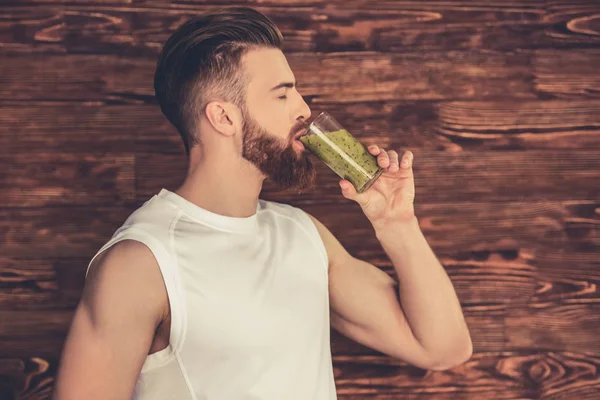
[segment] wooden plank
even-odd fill
[[[25,341],[29,339],[38,339],[42,338],[46,340],[51,338],[58,339],[64,339],[70,325],[73,315],[73,310],[54,310],[49,312],[41,310],[33,311],[0,311],[0,338],[7,339]]]
[[[0,8],[0,53],[7,55],[13,53],[66,53],[64,41],[67,29],[64,18],[63,7],[52,4],[43,6],[24,6],[24,2],[20,2],[20,6],[8,6],[6,1]]]
[[[353,398],[395,399],[453,399],[486,398],[486,394],[495,391],[502,396],[490,398],[496,399],[535,398],[536,387],[528,381],[526,375],[516,374],[508,374],[510,361],[515,362],[520,358],[524,358],[520,364],[527,360],[544,359],[544,354],[521,355],[508,353],[485,353],[474,355],[467,363],[448,371],[434,371],[424,370],[390,358],[367,356],[334,356],[334,368],[337,392],[343,398]],[[476,379],[486,384],[473,384]],[[504,359],[504,363],[498,361]]]
[[[504,399],[527,398],[561,399],[574,398],[586,400],[594,400],[593,394],[600,390],[600,383],[596,372],[600,359],[596,356],[562,352],[492,352],[473,355],[469,362],[448,371],[426,371],[386,357],[358,357],[334,356],[334,370],[338,395],[342,399],[390,400],[395,399],[425,399],[446,400],[484,398]],[[21,392],[20,399],[44,399],[50,394],[58,364],[58,358],[0,358],[0,382],[12,382],[16,392]]]
[[[547,96],[577,98],[596,98],[600,97],[600,74],[598,74],[598,65],[600,65],[600,49],[581,49],[555,50],[546,49],[535,51],[534,63],[535,89]]]
[[[129,5],[139,0],[20,0],[16,1],[14,0],[10,0],[3,3],[11,7],[14,3],[19,6],[30,5],[42,5],[46,7],[51,6],[59,6],[64,7],[68,5],[76,4],[87,5],[93,4],[100,5],[112,5],[116,6]]]
[[[375,100],[408,99],[438,99],[483,98],[502,96],[520,98],[532,98],[529,78],[526,73],[530,68],[530,52],[499,52],[489,51],[473,52],[449,51],[441,53],[406,53],[402,54],[378,53],[348,53],[299,55],[291,54],[288,58],[292,70],[296,71],[297,79],[306,83],[301,86],[303,95],[312,97],[315,104],[325,101],[334,101],[348,103]]]
[[[555,202],[539,201],[537,202],[476,203],[470,202],[430,204],[417,204],[417,213],[421,227],[429,242],[440,256],[469,252],[498,252],[510,257],[521,252],[524,256],[538,253],[546,259],[553,256],[544,255],[543,251],[558,249],[585,254],[570,259],[566,254],[562,260],[566,262],[577,262],[585,259],[592,260],[598,245],[598,215],[590,215],[598,205],[598,201],[571,201]],[[83,207],[0,210],[0,240],[3,244],[3,257],[30,258],[32,245],[36,248],[35,256],[39,258],[70,258],[87,259],[95,253],[125,221],[135,206],[122,207]],[[355,256],[374,257],[383,253],[370,224],[357,205],[347,202],[337,205],[335,212],[331,212],[330,206],[312,202],[300,207],[320,219]]]
[[[0,398],[4,400],[44,400],[51,398],[54,381],[54,377],[57,373],[58,359],[54,358],[50,359],[46,359],[38,357],[33,357],[25,359],[12,359],[8,358],[0,359]],[[3,364],[8,368],[2,369]]]
[[[474,257],[487,257],[491,252],[509,260],[520,254],[525,260],[539,254],[545,260],[554,258],[576,262],[584,260],[593,261],[599,245],[599,216],[596,210],[599,205],[598,200],[582,201],[546,202],[545,201],[492,203],[465,202],[450,204],[416,204],[416,212],[421,229],[438,256],[472,253]],[[324,223],[351,253],[362,256],[382,254],[381,247],[374,237],[373,228],[358,206],[350,203],[340,203],[332,213],[330,206],[314,204],[301,207]],[[582,254],[569,259],[568,253]],[[556,257],[562,250],[566,255]]]
[[[130,154],[107,155],[103,156],[80,154],[46,153],[19,153],[0,157],[0,165],[8,165],[8,169],[0,170],[0,186],[5,187],[4,194],[0,200],[0,207],[30,207],[64,205],[125,204],[134,202],[134,156]]]
[[[291,53],[287,58],[299,81],[303,82],[299,89],[303,95],[310,97],[314,103],[333,102],[349,103],[376,100],[412,100],[492,98],[496,97],[533,98],[531,52],[527,51],[506,52],[484,51],[449,51],[444,52],[410,53],[397,54],[368,52],[320,54],[304,53]],[[156,60],[152,58],[137,58],[109,55],[44,55],[42,64],[39,56],[18,54],[10,57],[0,65],[0,100],[67,101],[95,101],[129,103],[154,103],[153,77]]]
[[[597,289],[599,272],[595,271],[596,276],[583,298],[579,290],[562,290],[562,296],[558,299],[543,295],[548,287],[560,286],[561,280],[548,280],[540,270],[539,276],[523,278],[524,284],[511,283],[521,277],[514,272],[504,279],[496,279],[504,271],[492,265],[488,267],[486,272],[464,272],[460,274],[442,260],[457,292],[476,350],[481,351],[500,351],[518,349],[524,350],[532,348],[597,353],[600,349],[600,340],[596,333],[600,327],[600,297]],[[27,354],[56,354],[68,329],[72,315],[72,308],[63,310],[31,309],[26,307],[32,299],[19,299],[17,310],[0,311],[0,337],[3,343],[11,343],[8,352],[13,356]],[[351,355],[379,354],[332,331],[332,347],[336,353]],[[500,298],[497,293],[508,292],[512,286],[523,293],[523,287],[536,285],[538,289],[531,296],[527,293],[507,299]],[[476,287],[487,280],[492,281],[486,287],[496,288],[486,297],[482,297],[483,290]],[[82,277],[85,271],[83,267],[78,270],[70,269],[70,274]],[[84,279],[78,279],[77,284],[81,287]],[[4,299],[7,295],[0,292],[0,297]],[[573,274],[577,276],[577,268],[573,268]],[[566,340],[575,336],[578,340]],[[73,289],[74,294],[81,291]]]
[[[293,7],[316,6],[323,8],[330,6],[338,7],[343,5],[353,8],[363,8],[368,9],[377,6],[383,9],[390,10],[405,9],[419,9],[423,7],[421,2],[413,0],[282,0],[235,0],[228,2],[234,5],[243,5],[255,8],[263,6],[278,6]],[[516,8],[534,10],[539,8],[544,4],[544,0],[528,0],[525,2],[513,0],[504,1],[500,0],[490,0],[485,2],[485,6],[478,4],[471,4],[455,0],[438,0],[433,3],[441,8],[454,7],[459,8],[462,4],[463,8],[472,9],[498,10]],[[182,8],[207,5],[222,5],[218,0],[177,0],[173,7]],[[135,0],[135,5],[145,5],[163,7],[167,3],[163,0]]]
[[[34,107],[13,102],[0,103],[0,148],[6,154],[56,152],[62,153],[95,154],[133,153],[143,151],[157,151],[185,156],[181,138],[175,129],[161,113],[158,106],[150,104],[113,105],[93,102],[89,104],[82,103],[70,104],[65,102],[38,104]]]
[[[469,202],[474,199],[484,202],[548,200],[553,201],[600,198],[600,154],[599,150],[514,151],[474,151],[444,152],[410,148],[414,155],[414,167],[416,191],[416,204],[420,204],[424,198],[429,203],[446,203]],[[141,154],[136,157],[136,194],[139,200],[146,198],[164,187],[171,190],[175,188],[183,181],[187,168],[187,160],[179,155]],[[287,192],[279,191],[271,180],[265,180],[263,187],[263,195],[270,200],[306,205],[315,203],[332,205],[347,201],[341,195],[338,183],[340,178],[320,161],[310,155],[317,170],[317,184],[311,192],[299,195],[291,191]],[[406,148],[397,146],[396,151],[403,152]],[[370,140],[364,144],[372,144]],[[460,190],[455,189],[460,184]]]
[[[18,358],[35,356],[40,357],[45,359],[50,358],[56,358],[60,357],[66,338],[67,327],[64,334],[60,335],[56,335],[49,337],[37,337],[15,338],[3,338],[0,347],[0,357],[7,358]]]
[[[516,308],[507,313],[505,321],[506,337],[506,347],[512,349],[543,349],[562,350],[592,354],[598,354],[600,350],[600,338],[597,333],[600,329],[600,302],[595,304],[565,304],[547,303],[534,303]],[[590,334],[594,330],[596,334]]]
[[[77,305],[83,288],[85,272],[90,259],[23,259],[0,257],[0,310],[32,310],[55,309],[72,309]]]
[[[313,117],[321,111],[328,111],[354,135],[367,144],[378,144],[387,148],[403,147],[456,152],[466,150],[600,149],[600,100],[509,101],[496,100],[492,101],[464,101],[438,102],[404,101],[379,101],[350,104],[336,103],[311,104]],[[36,108],[8,101],[0,105],[0,148],[7,154],[48,152],[102,154],[119,152],[175,154],[185,158],[182,141],[176,130],[153,104],[114,105],[98,103],[85,104],[51,103],[36,104]]]
[[[563,304],[600,304],[600,260],[554,263],[540,260],[523,248],[522,253],[511,258],[494,251],[486,256],[480,252],[471,252],[468,257],[455,250],[454,256],[439,256],[440,261],[451,279],[462,305],[477,308],[470,312],[469,325],[475,329],[482,346],[489,350],[501,350],[504,342],[495,335],[502,335],[502,323],[505,307],[519,307],[524,304],[535,303],[546,303],[559,301]],[[5,258],[0,260],[0,310],[10,310],[73,309],[77,303],[83,287],[85,272],[89,259],[61,259],[55,261]],[[377,266],[397,281],[395,272],[388,258],[383,254],[365,254],[359,250],[360,258]],[[575,260],[585,254],[569,251],[569,258]],[[552,248],[542,247],[537,252],[547,254],[552,252]],[[490,328],[494,323],[498,325],[496,330]],[[342,339],[342,347],[347,346]],[[349,250],[355,253],[355,247]]]
[[[438,134],[454,145],[453,150],[457,151],[476,148],[515,150],[524,150],[548,148],[577,149],[600,149],[600,101],[595,100],[519,101],[503,101],[442,102],[437,105],[436,109],[439,120]]]
[[[321,111],[328,111],[355,136],[367,145],[376,144],[388,148],[406,147],[412,149],[417,148],[422,151],[443,150],[458,152],[465,150],[525,150],[548,149],[574,149],[587,150],[600,148],[600,102],[593,100],[581,100],[522,101],[511,99],[500,99],[487,101],[469,101],[413,102],[388,101],[347,104],[336,103],[311,105],[313,117]]]
[[[441,255],[437,257],[451,279],[461,303],[465,305],[485,304],[493,308],[500,304],[510,306],[531,303],[546,303],[559,301],[563,304],[593,304],[600,303],[600,292],[598,288],[600,283],[600,260],[594,258],[594,253],[579,252],[570,246],[558,249],[543,246],[532,251],[528,248],[520,248],[509,257],[510,251],[464,252],[457,250],[453,256]],[[371,252],[351,249],[360,258],[377,266],[397,281],[395,271],[389,259],[384,253]],[[585,256],[589,256],[590,260],[585,261]]]
[[[272,6],[254,5],[256,9],[272,19],[284,35],[284,52],[384,51],[426,51],[479,48],[512,50],[554,44],[553,37],[544,33],[552,25],[545,21],[545,13],[542,2],[516,7],[482,4],[475,8],[453,3],[431,5],[415,2],[389,3],[386,8],[373,7],[369,3],[339,6],[318,4],[280,6],[277,2]],[[5,49],[23,52],[32,49],[39,51],[47,47],[48,51],[85,52],[156,56],[171,33],[183,22],[199,14],[222,6],[209,4],[177,5],[161,3],[147,7],[116,7],[112,5],[69,5],[60,8],[10,7],[5,12],[18,18],[9,18],[6,30],[12,32],[0,46]],[[565,12],[552,14],[554,22],[562,22]],[[50,43],[58,47],[45,46]]]
[[[545,30],[545,35],[551,39],[553,43],[559,44],[565,47],[571,47],[575,44],[579,46],[588,45],[592,47],[596,47],[600,41],[600,6],[597,2],[591,1],[572,2],[551,0],[553,1],[547,1],[545,6],[546,12],[544,20],[550,24]]]
[[[31,256],[32,249],[35,249],[35,256],[39,258],[67,258],[90,259],[124,222],[134,209],[131,205],[127,207],[100,207],[96,208],[82,207],[68,207],[29,209],[0,209],[0,243],[3,243],[2,253],[3,257],[26,258]]]
[[[491,322],[481,323],[480,319],[488,317],[499,305],[516,306],[533,302],[540,303],[559,301],[564,304],[585,304],[600,303],[600,260],[594,258],[595,253],[587,253],[563,247],[558,251],[550,244],[536,246],[533,250],[528,245],[513,251],[465,251],[461,248],[442,249],[438,258],[450,277],[461,303],[466,306],[486,305],[485,314],[475,319],[472,326],[490,326]],[[90,259],[79,259],[61,258],[55,259],[9,258],[0,258],[0,310],[71,309],[77,304],[83,287],[85,271]],[[396,274],[390,260],[377,244],[369,240],[367,245],[349,244],[348,249],[358,257],[377,266],[397,281]],[[490,346],[493,341],[485,335],[486,346]],[[335,231],[340,228],[336,226],[331,228]]]
[[[374,4],[367,2],[347,2],[341,7],[328,2],[310,1],[303,3],[289,3],[283,8],[279,2],[260,2],[252,6],[271,18],[283,33],[285,53],[299,52],[378,51],[392,52],[479,49],[511,50],[521,48],[591,46],[600,44],[600,30],[596,27],[600,16],[600,6],[591,2],[578,4],[530,1],[525,4],[485,3],[469,5],[454,1],[429,3],[400,1]],[[105,53],[142,56],[156,56],[171,33],[183,22],[199,14],[223,6],[214,1],[190,4],[167,4],[163,1],[152,4],[138,4],[134,7],[126,7],[132,0],[94,2],[72,1],[59,7],[61,1],[27,0],[16,6],[7,6],[0,8],[4,23],[0,25],[3,38],[0,42],[0,51],[14,53],[42,52],[47,53]],[[43,8],[34,5],[51,3]]]
[[[350,357],[342,356],[334,357],[337,390],[340,398],[349,399],[440,399],[514,399],[518,398],[539,399],[582,399],[593,400],[600,389],[600,377],[597,372],[600,359],[597,355],[584,355],[566,352],[501,352],[476,354],[467,363],[447,371],[425,371],[392,360],[375,357]]]

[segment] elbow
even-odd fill
[[[442,359],[438,359],[429,369],[435,371],[445,371],[456,367],[463,364],[469,360],[472,356],[473,350],[473,346],[470,338],[465,345],[461,347],[461,351],[459,352],[454,351],[451,355],[443,357]]]

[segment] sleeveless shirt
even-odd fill
[[[98,255],[119,241],[134,240],[142,243],[150,249],[156,260],[166,287],[171,315],[170,338],[167,348],[147,356],[136,384],[133,400],[333,400],[337,398],[331,356],[328,286],[328,262],[326,250],[315,225],[305,211],[290,205],[259,199],[255,215],[245,218],[229,217],[213,213],[190,202],[173,192],[163,189],[132,213],[89,263],[88,268]]]

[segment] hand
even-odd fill
[[[415,218],[414,209],[415,187],[412,167],[414,155],[411,151],[405,151],[400,164],[398,153],[392,150],[387,152],[376,145],[369,146],[368,151],[377,158],[378,165],[384,169],[383,174],[375,181],[371,187],[359,195],[352,184],[347,180],[342,179],[339,183],[344,197],[357,202],[361,207],[364,213],[374,226],[385,226],[392,221],[407,221]]]

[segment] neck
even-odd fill
[[[214,153],[212,157],[200,157],[196,154],[191,153],[188,173],[183,183],[175,192],[180,196],[202,208],[217,214],[231,217],[246,218],[255,214],[259,197],[265,177],[256,167],[244,159],[240,158],[228,161],[222,158],[218,162],[219,156]]]

